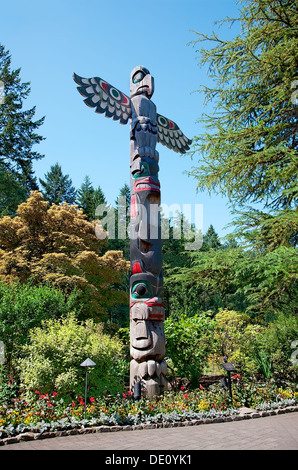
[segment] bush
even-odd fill
[[[298,319],[293,315],[286,315],[281,313],[264,329],[262,334],[258,336],[256,344],[256,350],[258,354],[266,358],[270,365],[271,375],[277,380],[293,379],[298,372],[298,365],[291,362],[291,356],[294,350],[291,346],[292,342],[298,339]]]
[[[58,392],[66,398],[84,394],[86,368],[79,366],[88,356],[96,363],[96,367],[88,368],[88,379],[89,391],[92,395],[106,392],[113,393],[122,389],[124,372],[127,367],[123,358],[122,346],[120,341],[103,333],[103,325],[90,320],[80,323],[72,313],[59,320],[51,319],[43,322],[41,327],[37,327],[30,331],[30,344],[23,346],[23,357],[19,362],[21,384],[29,395],[37,390],[43,394]]]
[[[0,281],[0,340],[4,342],[5,348],[5,356],[8,375],[12,373],[13,363],[19,355],[21,346],[28,342],[29,330],[34,327],[40,326],[42,320],[53,318],[57,318],[65,314],[71,310],[75,301],[76,293],[70,295],[66,301],[65,297],[60,291],[49,286],[34,286],[27,284],[12,283],[8,285]]]
[[[218,363],[222,363],[224,355],[228,357],[228,361],[233,363],[242,374],[250,376],[257,371],[257,364],[254,352],[256,338],[260,335],[264,328],[262,326],[251,324],[249,316],[233,310],[224,309],[220,309],[218,314],[215,317],[215,327],[213,340],[216,345],[216,354],[210,359]]]
[[[178,322],[169,318],[164,323],[165,330],[167,353],[172,362],[176,374],[181,377],[185,377],[189,380],[192,387],[197,387],[208,357],[214,346],[212,339],[212,334],[215,324],[207,313],[188,317],[183,314]]]

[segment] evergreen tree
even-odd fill
[[[106,204],[107,202],[104,194],[100,186],[98,186],[97,189],[94,190],[94,202],[95,210],[97,206],[101,204]]]
[[[219,237],[214,228],[212,224],[211,224],[203,238],[203,244],[201,250],[203,251],[207,251],[211,249],[218,249],[223,245],[221,245]]]
[[[273,250],[280,246],[289,246],[297,243],[298,222],[297,217],[297,123],[297,104],[294,98],[293,88],[297,78],[298,14],[296,0],[240,0],[241,8],[239,18],[225,21],[238,21],[242,31],[231,40],[220,39],[215,32],[210,37],[198,32],[199,38],[195,44],[207,41],[209,47],[200,46],[201,64],[208,65],[214,86],[204,88],[206,102],[212,102],[214,111],[211,115],[205,115],[201,121],[206,127],[205,133],[195,138],[195,151],[202,156],[203,163],[191,172],[198,180],[198,187],[226,195],[236,210],[241,212],[240,233],[253,244]],[[256,204],[264,205],[262,211],[250,206]],[[209,48],[210,43],[215,45]]]
[[[57,162],[56,164],[51,166],[50,171],[45,174],[45,180],[39,179],[41,186],[42,184],[43,189],[42,193],[45,200],[49,201],[52,204],[59,204],[65,202],[69,204],[75,204],[76,200],[76,191],[69,176],[70,175],[63,175],[61,167]]]
[[[77,200],[79,206],[87,216],[89,220],[95,220],[95,215],[96,207],[101,204],[106,204],[106,200],[104,195],[99,185],[95,190],[92,184],[88,175],[86,175],[82,184],[78,191],[78,195]]]
[[[44,123],[44,118],[34,121],[35,107],[28,110],[23,110],[23,102],[28,96],[30,92],[30,82],[22,83],[20,76],[20,68],[16,70],[11,70],[11,57],[3,45],[0,44],[0,81],[2,88],[0,107],[0,178],[1,192],[0,211],[11,214],[15,213],[17,205],[29,195],[29,191],[37,188],[37,183],[33,171],[33,161],[40,159],[44,156],[32,150],[34,145],[39,143],[44,138],[37,134],[37,130]]]
[[[20,183],[15,175],[9,170],[5,169],[4,165],[0,165],[0,217],[7,215],[15,215],[17,206],[20,202],[26,200],[27,191],[25,187]]]
[[[115,202],[115,240],[109,239],[109,249],[118,250],[124,251],[123,252],[125,259],[129,259],[130,244],[130,240],[127,231],[129,225],[130,219],[130,203],[131,199],[130,190],[129,186],[125,183],[120,189],[118,198]]]

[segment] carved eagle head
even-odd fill
[[[131,73],[130,84],[130,95],[131,99],[134,95],[145,94],[150,100],[154,92],[154,79],[151,75],[148,69],[143,66],[138,66],[133,69]]]

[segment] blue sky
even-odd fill
[[[130,71],[137,65],[145,65],[155,78],[155,92],[153,98],[159,113],[175,121],[190,139],[204,131],[197,122],[204,111],[202,94],[196,92],[202,84],[208,84],[207,71],[198,67],[198,54],[193,46],[187,44],[196,39],[195,31],[208,33],[217,28],[213,23],[228,16],[237,16],[238,6],[235,0],[153,0],[145,2],[133,0],[126,2],[119,0],[104,1],[100,0],[42,0],[1,0],[0,5],[1,28],[0,41],[11,53],[13,69],[21,67],[21,80],[31,82],[31,94],[24,104],[25,109],[36,105],[36,119],[45,116],[45,122],[38,132],[46,139],[34,149],[46,156],[33,165],[37,177],[42,177],[58,161],[64,173],[70,176],[76,189],[80,186],[85,175],[89,175],[94,187],[100,185],[109,203],[114,203],[124,182],[129,184],[129,125],[123,125],[96,113],[85,105],[72,78],[73,71],[84,77],[99,76],[128,95]],[[219,196],[196,192],[196,181],[185,173],[199,160],[199,154],[191,161],[190,156],[181,156],[158,143],[160,158],[160,178],[162,202],[168,204],[192,204],[203,204],[203,232],[212,223],[219,235],[223,236],[231,231],[223,228],[232,219],[226,199]],[[236,28],[222,29],[220,34],[231,37],[237,33]]]

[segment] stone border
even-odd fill
[[[294,412],[298,412],[298,405],[282,408],[276,410],[260,411],[260,412],[251,409],[243,408],[239,415],[235,415],[224,417],[212,418],[214,419],[208,418],[197,420],[193,420],[177,422],[166,422],[154,424],[127,425],[121,426],[120,425],[108,426],[103,425],[76,429],[55,431],[49,431],[38,433],[29,432],[21,433],[15,436],[0,439],[0,446],[17,443],[24,441],[36,440],[66,436],[75,435],[94,433],[128,431],[163,428],[168,428],[190,426],[195,426],[205,424],[239,421],[247,419],[253,419],[270,416]]]

